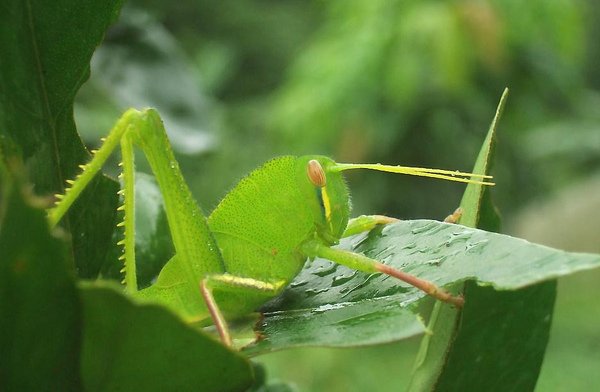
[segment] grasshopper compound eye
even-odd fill
[[[307,169],[307,174],[311,183],[318,187],[323,188],[326,184],[326,179],[324,171],[320,163],[316,160],[313,159],[308,162]]]

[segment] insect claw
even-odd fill
[[[69,180],[71,179],[67,180],[66,179],[66,183],[69,185],[72,185],[76,182],[73,180]]]
[[[124,211],[125,209],[125,205],[122,205],[118,207],[117,210],[118,211]]]
[[[125,222],[123,221],[119,223],[115,226],[119,227],[123,227],[125,226]]]

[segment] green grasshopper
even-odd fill
[[[354,269],[370,273],[385,273],[417,287],[433,297],[460,307],[464,298],[449,293],[431,283],[362,255],[333,248],[344,236],[370,230],[377,225],[393,222],[393,218],[375,215],[350,220],[349,192],[341,172],[353,169],[368,169],[489,185],[488,176],[443,170],[372,164],[341,164],[323,156],[285,156],[273,159],[248,175],[225,197],[207,219],[193,198],[183,178],[158,113],[152,109],[141,111],[129,109],[118,121],[88,164],[81,165],[82,171],[76,179],[67,181],[68,186],[64,194],[56,195],[57,203],[48,213],[51,226],[55,226],[119,144],[122,152],[121,193],[124,203],[117,209],[124,212],[124,219],[117,226],[124,226],[123,253],[120,258],[124,263],[123,274],[126,291],[135,297],[162,304],[176,312],[189,322],[212,320],[224,344],[231,346],[232,342],[226,321],[249,313],[280,293],[300,271],[307,259],[321,257]],[[175,254],[163,267],[154,285],[138,291],[135,263],[134,146],[140,148],[147,158],[163,197]]]

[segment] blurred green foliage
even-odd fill
[[[202,201],[210,207],[247,171],[275,154],[319,152],[335,156],[340,161],[376,161],[466,169],[478,149],[500,93],[506,85],[514,91],[504,121],[497,177],[504,187],[496,196],[504,212],[599,165],[597,93],[589,87],[595,71],[591,65],[593,22],[590,16],[598,12],[595,3],[567,0],[555,2],[473,1],[358,1],[302,2],[298,1],[206,2],[189,0],[172,4],[159,1],[130,3],[94,58],[92,79],[80,96],[78,115],[82,130],[95,130],[89,141],[97,141],[120,111],[129,106],[151,105],[160,108],[175,144],[184,152],[214,151],[187,161],[194,167],[187,170]],[[444,192],[457,203],[461,190],[452,185],[409,179],[388,179],[375,175],[361,175],[354,185],[358,212],[375,210],[408,217],[444,215],[449,208],[436,202],[436,193]],[[536,149],[538,139],[562,148]],[[565,132],[570,134],[568,146],[561,142]],[[556,158],[569,164],[555,166]]]
[[[496,179],[500,184],[493,196],[509,219],[523,206],[597,174],[600,168],[600,71],[597,65],[600,57],[599,30],[600,4],[593,0],[522,1],[506,0],[419,1],[413,0],[253,1],[249,2],[185,0],[175,2],[132,0],[93,59],[91,79],[78,95],[77,122],[88,143],[95,144],[127,106],[154,105],[162,113],[174,144],[179,147],[181,168],[202,205],[208,210],[248,171],[272,156],[290,153],[326,153],[341,161],[370,161],[445,168],[468,169],[482,141],[503,88],[509,86],[512,94],[500,126]],[[443,217],[458,204],[462,189],[453,184],[364,172],[350,177],[356,214],[366,212],[383,213],[404,217]],[[600,344],[598,329],[600,314],[576,283],[572,283],[558,304],[573,304],[563,298],[582,298],[575,306],[587,308],[587,324],[593,319],[595,329],[577,322],[571,311],[559,310],[546,365],[555,370],[542,370],[540,390],[559,390],[566,385],[576,385],[578,391],[598,383],[594,372],[577,373],[579,368],[600,366],[600,350],[579,350],[584,346]],[[349,377],[344,369],[332,367],[323,372],[343,391],[369,383],[338,380]],[[321,361],[350,366],[347,352],[327,353],[317,361],[312,350],[307,359],[323,370]],[[276,371],[297,373],[299,353],[281,354],[286,363],[271,365]],[[554,340],[565,334],[581,336],[581,343],[566,347]],[[361,363],[366,355],[380,351],[374,348],[359,352]],[[401,355],[393,347],[380,350],[394,357]],[[557,366],[560,357],[569,358],[569,368]],[[592,220],[595,210],[582,218]],[[577,374],[587,375],[573,384]],[[556,381],[560,369],[562,383]]]

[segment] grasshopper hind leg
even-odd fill
[[[211,317],[222,341],[226,345],[230,347],[232,346],[232,341],[228,326],[222,313],[215,300],[208,282],[210,278],[206,278],[201,281],[200,286],[201,294],[206,304]]]
[[[252,295],[258,293],[267,296],[275,296],[282,290],[285,285],[285,281],[268,282],[250,278],[236,276],[228,273],[223,274],[209,275],[200,281],[200,291],[219,335],[223,343],[228,346],[232,346],[232,341],[228,326],[224,316],[213,294],[213,290],[217,289],[221,291],[242,293],[246,295]]]

